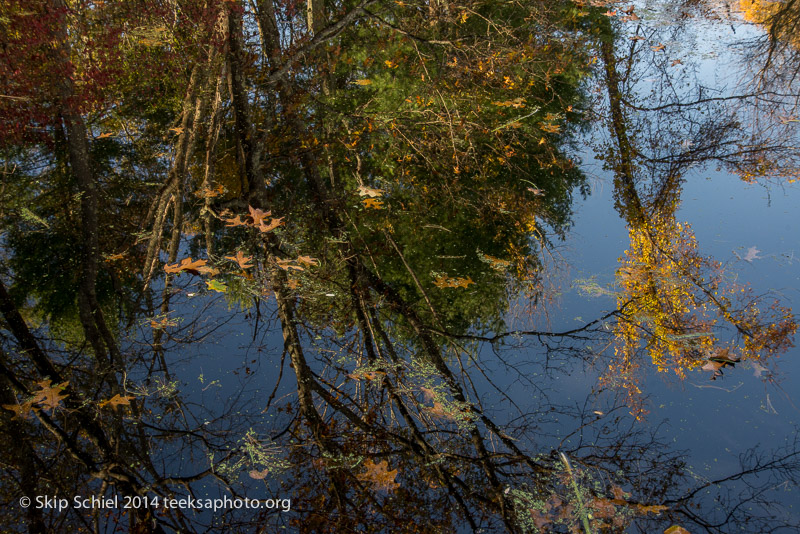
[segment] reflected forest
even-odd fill
[[[787,533],[800,531],[799,366],[794,346],[799,302],[794,214],[800,165],[800,0],[618,2],[590,0],[0,0],[0,531],[12,533],[198,533],[349,532],[456,533]],[[745,216],[751,234],[781,245],[717,244]],[[708,213],[734,194],[740,198],[721,223]],[[615,235],[611,241],[575,240],[577,232]],[[780,223],[768,209],[793,197]],[[701,196],[712,174],[718,196]]]

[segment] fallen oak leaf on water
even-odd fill
[[[30,402],[41,405],[43,408],[53,410],[59,406],[63,400],[70,395],[61,395],[61,392],[69,385],[68,381],[55,385],[51,385],[51,379],[47,379],[36,383],[41,389],[34,393],[34,397]]]
[[[756,259],[763,259],[759,254],[761,251],[754,246],[748,249],[745,255],[742,259],[748,262],[751,262]]]
[[[182,260],[178,263],[173,265],[165,265],[164,269],[166,273],[175,274],[184,271],[188,272],[192,274],[199,275],[201,272],[212,273],[216,271],[212,268],[207,266],[207,260],[200,259],[193,262],[190,256]]]
[[[241,215],[237,214],[235,218],[223,218],[222,220],[228,223],[224,226],[229,227],[246,226],[247,222],[241,219]]]
[[[315,258],[308,256],[302,256],[302,255],[297,258],[297,262],[308,267],[317,266],[321,262]]]
[[[267,233],[284,224],[283,221],[283,217],[275,219],[271,219],[270,224],[265,224],[262,220],[258,227],[259,231],[263,233]]]
[[[252,259],[252,256],[245,256],[242,251],[237,251],[236,256],[225,256],[225,258],[235,262],[244,270],[253,267],[253,264],[249,263]]]
[[[271,211],[263,211],[248,205],[250,216],[253,220],[253,226],[259,226],[263,224],[263,220],[267,217],[271,217]]]
[[[277,266],[284,270],[288,271],[291,269],[302,271],[304,271],[304,268],[297,265],[293,265],[292,262],[295,260],[289,259],[277,259],[275,262]]]
[[[28,419],[34,409],[32,400],[27,402],[16,404],[4,404],[0,406],[5,409],[10,411],[14,413],[14,417],[18,417],[21,419]]]
[[[103,401],[98,402],[98,406],[102,408],[108,406],[115,410],[120,406],[129,406],[131,400],[135,398],[134,396],[121,396],[120,394],[116,394],[115,396],[110,399]]]
[[[366,459],[363,464],[366,471],[356,474],[356,478],[360,481],[371,484],[374,490],[383,491],[393,491],[401,485],[395,481],[399,469],[389,470],[388,460],[384,460],[376,463],[371,459]]]

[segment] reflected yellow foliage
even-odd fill
[[[638,399],[640,391],[637,385],[641,355],[645,354],[661,372],[673,372],[683,379],[688,372],[712,361],[761,360],[787,350],[797,329],[791,310],[773,303],[763,310],[766,303],[752,294],[750,289],[729,279],[719,262],[699,253],[696,239],[689,225],[676,220],[672,209],[642,219],[639,223],[629,225],[630,247],[619,260],[620,264],[616,274],[618,287],[617,302],[622,314],[615,328],[615,358],[602,379],[607,384],[623,388],[631,400],[632,411],[637,415],[645,413]],[[722,334],[726,329],[734,335]]]

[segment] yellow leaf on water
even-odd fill
[[[365,207],[371,209],[383,209],[383,203],[381,200],[372,198],[366,198],[362,200]]]
[[[356,84],[361,86],[365,86],[370,85],[373,83],[371,80],[367,79],[360,79],[355,81]]]
[[[207,280],[206,283],[209,290],[223,293],[227,291],[227,286],[223,283],[217,280]]]

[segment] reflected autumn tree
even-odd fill
[[[719,377],[721,368],[744,360],[765,361],[789,349],[798,326],[791,310],[733,281],[720,262],[702,254],[689,224],[677,219],[683,176],[691,166],[708,162],[721,162],[743,171],[750,167],[755,152],[773,154],[765,146],[741,147],[742,126],[737,120],[738,108],[723,107],[698,97],[694,102],[660,102],[655,106],[637,102],[635,94],[636,80],[645,75],[629,71],[623,77],[618,70],[618,63],[636,66],[643,62],[643,71],[664,78],[654,83],[664,86],[678,86],[678,75],[662,69],[663,61],[658,58],[659,46],[648,46],[647,39],[634,39],[626,51],[628,57],[619,57],[615,39],[610,36],[600,44],[599,56],[602,60],[601,82],[607,107],[606,120],[610,140],[602,157],[614,174],[614,193],[617,210],[627,223],[631,245],[621,258],[617,276],[617,301],[620,312],[615,328],[615,355],[602,381],[627,390],[635,414],[644,413],[637,381],[644,357],[661,371],[673,371],[682,379],[688,371],[701,367]],[[787,149],[782,145],[774,149],[778,153]]]

